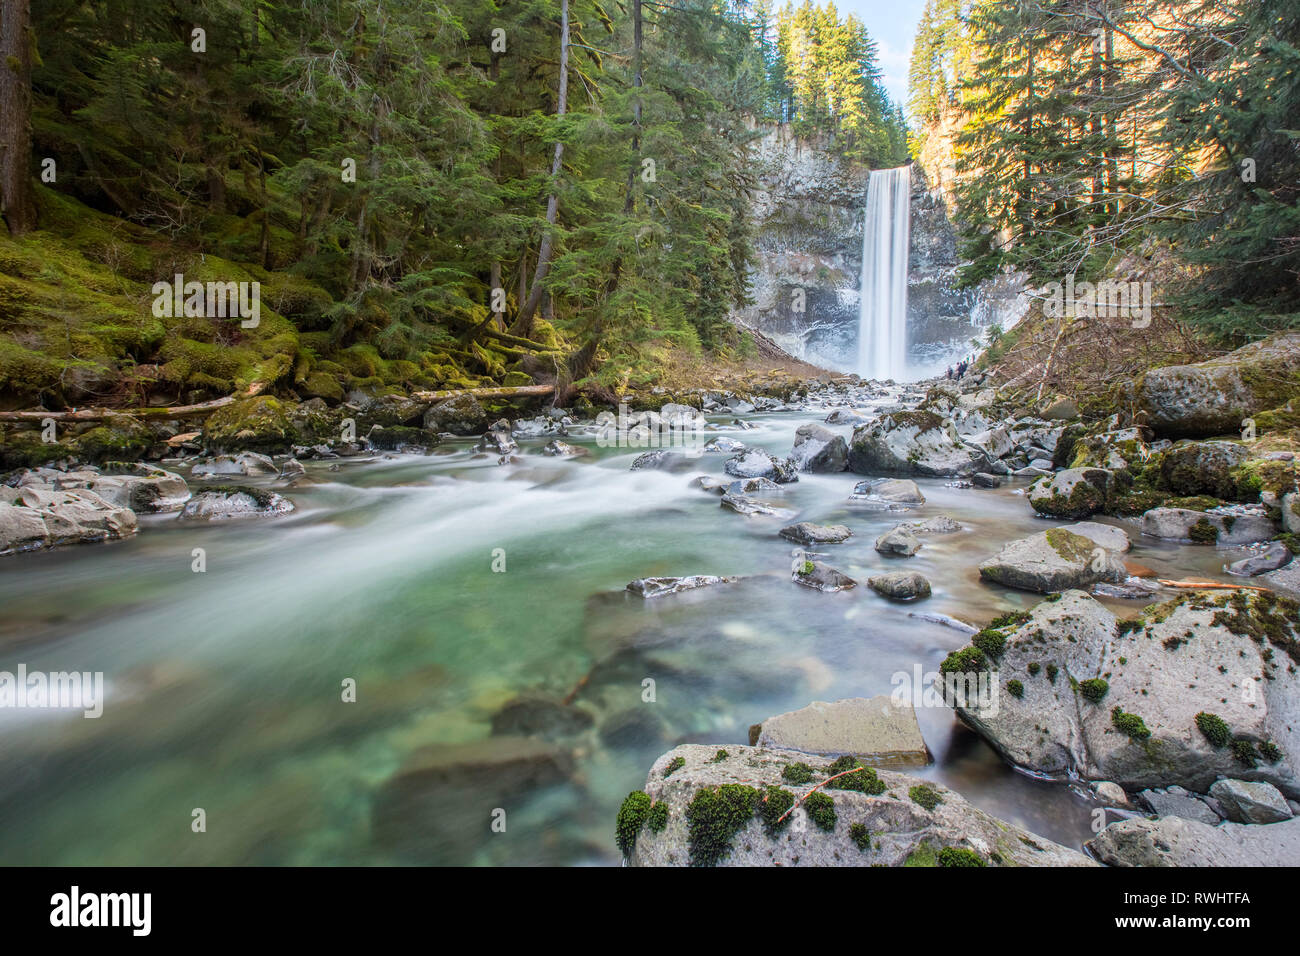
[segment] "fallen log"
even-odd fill
[[[265,383],[254,383],[245,392],[201,403],[181,406],[163,406],[136,408],[115,408],[93,407],[60,412],[39,410],[31,411],[12,411],[0,412],[0,421],[40,423],[49,418],[57,422],[97,421],[116,416],[162,420],[205,416],[240,399],[256,396],[265,388]]]
[[[510,398],[539,397],[554,394],[555,388],[551,385],[532,385],[512,387],[483,387],[479,388],[413,392],[410,397],[415,400],[432,402],[467,395],[477,398]]]
[[[1260,592],[1268,592],[1270,588],[1240,584],[1226,583],[1203,579],[1170,580],[1166,579],[1156,579],[1160,585],[1174,588],[1204,590],[1248,590]]]

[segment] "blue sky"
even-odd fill
[[[879,60],[886,88],[895,102],[905,106],[908,65],[915,29],[924,8],[925,0],[836,0],[836,8],[842,16],[852,14],[862,21],[879,46]]]

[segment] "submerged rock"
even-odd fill
[[[1074,588],[1085,588],[1099,581],[1120,583],[1128,576],[1123,561],[1111,552],[1083,536],[1063,528],[1056,528],[1007,543],[998,554],[979,565],[979,573],[983,579],[1017,589],[1048,593]]]
[[[494,714],[491,721],[493,736],[534,736],[546,739],[560,739],[577,735],[593,725],[592,715],[581,708],[563,703],[559,698],[536,692],[528,692],[511,699]]]
[[[690,466],[690,459],[683,452],[664,449],[659,449],[643,453],[635,458],[630,467],[631,470],[661,470],[678,471]]]
[[[747,496],[728,493],[723,495],[720,502],[721,506],[747,516],[772,516],[784,518],[793,517],[793,512],[767,504]]]
[[[850,500],[863,500],[907,507],[924,504],[926,499],[915,482],[909,479],[880,479],[856,483]]]
[[[792,579],[799,585],[825,592],[835,592],[850,589],[857,585],[856,581],[836,569],[816,561],[805,561],[801,567],[793,572]]]
[[[653,577],[634,580],[626,586],[626,590],[643,598],[648,599],[713,585],[733,582],[737,578],[706,575],[695,575],[683,577]]]
[[[922,542],[912,534],[906,525],[899,525],[878,537],[875,542],[875,550],[881,553],[905,556],[913,556],[922,546]]]
[[[661,756],[650,769],[644,790],[631,794],[618,815],[619,842],[632,866],[716,865],[721,866],[1002,866],[1093,866],[1087,857],[996,819],[967,803],[960,795],[937,784],[889,770],[863,767],[857,776],[842,777],[781,819],[784,811],[830,775],[831,759],[792,751],[731,745],[684,745]],[[811,783],[795,786],[782,773],[796,761],[810,767]]]

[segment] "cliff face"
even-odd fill
[[[795,139],[785,129],[772,127],[754,144],[759,186],[752,213],[756,220],[758,262],[751,276],[754,304],[732,316],[739,324],[760,330],[792,355],[828,368],[853,372],[856,366],[863,237],[869,170],[841,159],[830,144]],[[920,166],[912,166],[908,309],[909,362],[917,367],[917,376],[938,371],[971,351],[970,340],[981,330],[970,321],[978,299],[973,292],[954,289],[959,262],[956,239],[941,192],[932,191]]]

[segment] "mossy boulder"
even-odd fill
[[[1201,438],[1240,432],[1244,421],[1256,413],[1278,408],[1300,394],[1300,331],[1280,332],[1218,358],[1197,364],[1172,366],[1150,370],[1138,379],[1133,389],[1137,405],[1146,414],[1146,422],[1163,438]]]
[[[854,430],[848,453],[848,469],[856,473],[872,475],[903,474],[938,477],[969,476],[990,466],[987,454],[982,450],[963,441],[944,417],[931,410],[919,409],[887,414]]]
[[[1088,467],[1067,469],[1050,476],[1041,477],[1030,489],[1028,497],[1031,505],[1039,514],[1058,519],[1083,519],[1104,511],[1111,491],[1117,486],[1116,478],[1108,469]]]
[[[851,774],[811,793],[842,767],[845,761],[784,751],[729,745],[721,759],[716,746],[684,745],[660,757],[650,770],[644,790],[631,793],[616,824],[616,838],[631,866],[871,866],[938,865],[941,852],[950,848],[977,857],[991,866],[1092,866],[1085,856],[991,816],[966,802],[959,794],[932,782],[884,769],[864,767],[858,772],[872,785],[834,787],[853,778]],[[812,781],[794,784],[782,773],[794,761],[808,764]],[[922,787],[936,799],[918,803],[908,798],[910,790]],[[663,825],[656,830],[650,811],[662,805]],[[680,767],[669,776],[662,771],[680,761]]]
[[[111,417],[101,424],[77,436],[76,445],[82,459],[88,462],[97,464],[109,461],[128,461],[140,458],[156,441],[151,430],[140,422],[125,415]]]
[[[1062,528],[1055,528],[1007,543],[998,554],[982,563],[979,569],[981,579],[1014,588],[1047,594],[1071,588],[1086,588],[1097,582],[1121,583],[1127,576],[1123,560],[1117,555],[1086,537]]]
[[[294,404],[269,396],[257,396],[239,400],[219,409],[208,418],[203,429],[205,439],[212,448],[222,451],[255,450],[266,452],[287,451],[291,445],[300,441],[299,431],[293,420]]]
[[[1221,776],[1268,781],[1293,798],[1300,796],[1300,766],[1292,756],[1300,745],[1300,605],[1267,592],[1195,592],[1147,609],[1135,620],[1120,622],[1107,608],[1077,589],[1035,606],[1023,622],[1001,630],[1006,635],[995,665],[1000,674],[1014,674],[1022,683],[1023,695],[1000,694],[990,707],[969,699],[957,714],[1014,765],[1053,776],[1112,781],[1131,791],[1177,785],[1203,793]],[[1205,713],[1213,713],[1226,725],[1232,739],[1267,747],[1279,759],[1244,766],[1233,748],[1210,739],[1204,731]],[[1060,675],[1049,681],[1043,670]]]
[[[1238,482],[1233,470],[1245,462],[1250,454],[1244,445],[1226,441],[1181,442],[1164,453],[1160,463],[1160,476],[1162,486],[1178,496],[1208,495],[1221,499],[1235,499]]]

